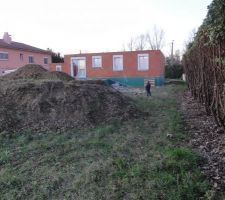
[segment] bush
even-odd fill
[[[175,64],[171,65],[167,65],[165,69],[165,76],[166,78],[177,79],[181,78],[183,73],[183,66],[180,64]]]

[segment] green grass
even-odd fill
[[[201,196],[204,199],[219,199],[208,183],[201,174],[198,166],[201,161],[200,157],[185,145],[185,141],[188,137],[183,130],[183,123],[177,105],[177,101],[185,86],[171,85],[153,90],[153,98],[139,97],[134,97],[134,100],[140,108],[149,113],[149,116],[125,122],[124,123],[116,122],[87,130],[76,130],[63,133],[56,133],[34,134],[28,131],[23,133],[12,134],[0,133],[0,199],[55,199],[102,200],[118,200],[122,199],[137,200],[156,200],[160,199],[171,200],[180,200],[199,199]],[[173,134],[173,138],[168,138],[166,134]]]

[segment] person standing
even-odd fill
[[[150,81],[148,81],[145,87],[147,95],[147,96],[151,96],[151,85]]]

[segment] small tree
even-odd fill
[[[163,29],[161,28],[159,28],[155,25],[152,31],[147,33],[146,35],[146,39],[150,47],[150,49],[154,50],[158,50],[162,49],[164,45],[165,33]]]
[[[133,51],[135,48],[135,42],[134,38],[131,38],[127,45],[129,51]]]
[[[195,38],[197,31],[194,27],[192,30],[192,31],[189,32],[188,40],[185,41],[186,52],[190,47],[191,47],[195,39]]]
[[[175,64],[181,64],[181,61],[180,50],[176,50],[175,52],[174,59]]]
[[[142,35],[137,36],[135,42],[135,49],[138,50],[144,50],[146,47],[146,43],[147,45],[146,40],[146,36],[144,34],[140,34]]]
[[[125,42],[122,46],[122,51],[126,51],[126,47]]]
[[[183,71],[183,66],[180,64],[176,63],[172,65],[166,65],[165,72],[165,77],[167,78],[176,79],[180,79],[182,77]]]
[[[48,48],[47,50],[51,52],[52,62],[53,63],[60,63],[64,62],[64,59],[59,52],[57,53],[52,50],[53,49]]]

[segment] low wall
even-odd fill
[[[111,80],[111,82],[115,81],[121,83],[121,84],[130,86],[135,87],[142,87],[147,83],[145,82],[150,81],[153,87],[154,86],[160,86],[164,85],[165,80],[164,77],[108,77],[106,78],[93,78],[96,79],[101,79],[105,80],[110,83]]]

